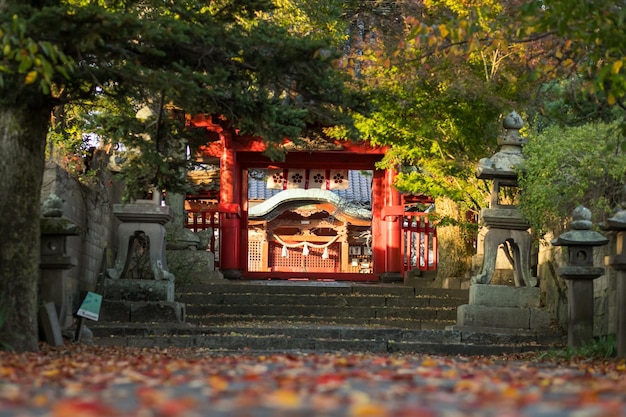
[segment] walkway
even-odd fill
[[[626,416],[626,367],[623,362],[583,360],[565,363],[543,362],[523,357],[481,357],[372,354],[339,352],[329,353],[286,352],[281,354],[209,352],[201,350],[105,348],[75,345],[58,349],[48,348],[40,354],[18,355],[0,352],[0,417],[18,416],[90,416],[310,416],[415,416],[446,417],[469,416],[509,417]]]

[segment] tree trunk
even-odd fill
[[[49,122],[50,109],[47,105],[18,106],[0,105],[0,212],[2,216],[0,220],[0,348],[11,349],[20,352],[38,350],[37,291],[39,278],[40,248],[40,195],[44,169],[46,136]]]

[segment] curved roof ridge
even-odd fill
[[[255,206],[250,208],[248,214],[249,217],[260,217],[268,214],[282,204],[293,201],[304,200],[313,200],[329,202],[334,205],[346,214],[359,218],[370,219],[372,215],[370,210],[351,204],[341,197],[334,193],[328,190],[314,189],[288,189],[278,193],[270,198]]]

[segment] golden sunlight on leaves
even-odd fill
[[[441,24],[438,26],[441,37],[445,38],[446,37],[447,37],[450,32],[449,31],[446,27],[445,25]]]
[[[38,76],[38,75],[37,71],[33,71],[35,70],[28,72],[26,76],[25,77],[25,84],[31,84],[35,82]]]
[[[623,61],[621,60],[617,60],[612,64],[611,71],[614,74],[618,74],[620,71],[623,65]]]

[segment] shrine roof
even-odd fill
[[[280,212],[276,210],[280,205],[289,204],[295,202],[308,202],[312,201],[327,202],[333,205],[337,209],[332,209],[331,212],[335,212],[334,216],[338,218],[344,217],[344,214],[355,219],[371,219],[371,210],[357,203],[348,201],[329,190],[317,189],[286,189],[259,204],[254,206],[249,209],[249,218],[253,218],[257,219],[262,218],[269,220],[276,217]]]
[[[372,175],[364,175],[361,171],[355,170],[348,170],[348,189],[342,190],[330,190],[335,194],[345,200],[344,201],[371,206],[371,189]],[[249,200],[266,200],[284,190],[267,188],[265,179],[249,178],[248,195]]]

